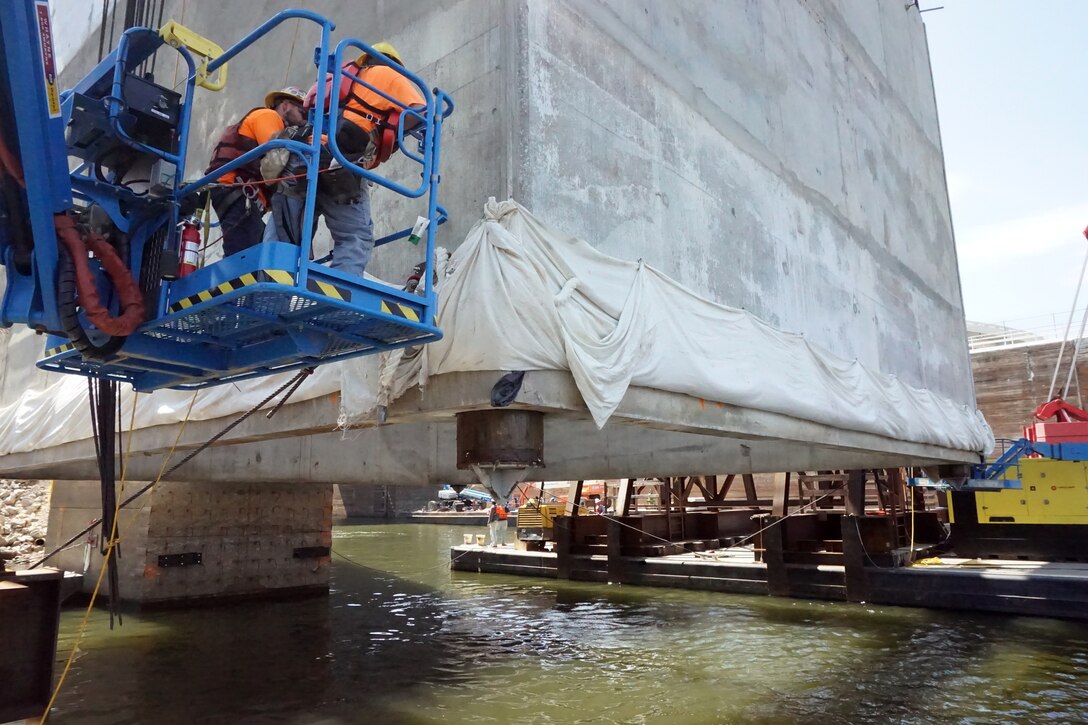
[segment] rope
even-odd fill
[[[286,87],[288,83],[290,68],[293,58],[300,25],[300,19],[296,19],[294,33],[286,66],[283,85]]]
[[[175,66],[172,81],[172,89],[175,89],[180,85],[177,79],[181,54],[179,52],[175,54]],[[182,0],[182,5],[179,24],[184,24],[184,22],[186,11],[187,0]]]
[[[861,535],[860,528],[858,521],[860,517],[854,516],[855,527],[858,535],[858,543],[862,550],[865,557],[874,568],[887,568],[879,566],[870,556],[864,544],[864,541]],[[890,569],[895,567],[886,567]]]
[[[82,619],[75,643],[69,655],[61,675],[49,701],[39,721],[39,725],[43,725],[47,720],[52,707],[63,685],[85,633],[87,625],[114,547],[114,540],[110,540],[90,601]]]
[[[807,503],[801,505],[794,511],[749,535],[738,540],[723,548],[723,550],[734,548],[766,531],[775,526],[780,524],[789,518],[800,513],[807,507],[812,506],[824,499],[836,495],[841,495],[841,491],[834,490],[826,494]],[[702,552],[693,552],[696,557],[711,558],[716,560],[720,557],[716,555],[709,555]]]
[[[120,509],[122,505],[119,501],[115,507],[111,532],[108,540],[107,547],[92,596],[85,612],[74,644],[49,701],[39,721],[40,725],[44,725],[59,694],[86,632],[86,628],[105,574],[108,568],[115,548],[119,542],[116,533]],[[131,453],[131,449],[137,400],[139,393],[134,394],[129,427],[128,446],[122,458],[120,495],[123,497],[128,460]],[[192,407],[191,403],[185,420],[187,423]],[[66,545],[60,551],[66,550],[70,546]],[[175,448],[178,438],[174,444]]]
[[[226,188],[244,186],[253,186],[263,184],[272,184],[277,182],[307,177],[307,172],[303,173],[279,177],[258,182],[254,181],[220,182],[209,183],[208,188],[215,187]],[[319,169],[318,174],[336,169],[328,167],[323,169]]]
[[[915,512],[916,506],[914,498],[915,494],[913,487],[910,488],[911,494],[911,511],[910,526],[911,530],[910,543],[910,557],[913,561],[915,536]]]
[[[453,563],[469,553],[471,551],[465,551],[440,565],[419,570],[412,572],[407,572],[389,571],[384,573],[402,577],[413,576],[444,568],[448,570],[452,568]],[[361,569],[373,569],[341,553],[330,547],[330,551],[337,556],[354,566]]]

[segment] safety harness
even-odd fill
[[[345,105],[341,111],[341,115],[351,114],[375,124],[370,136],[377,148],[373,159],[364,163],[364,168],[370,170],[387,161],[398,148],[397,141],[397,132],[402,112],[398,109],[385,110],[377,107],[364,100],[355,90],[357,83],[352,81],[346,98],[356,103],[360,107],[350,107]],[[362,73],[374,66],[370,65],[360,67],[353,63],[347,67],[348,72],[357,77],[362,78]],[[352,119],[345,118],[348,122]]]
[[[257,140],[241,134],[240,129],[250,115],[262,108],[252,108],[238,122],[228,127],[223,133],[213,150],[210,162],[204,173],[209,174],[258,146]],[[234,170],[240,181],[247,182],[245,186],[235,190],[227,199],[229,203],[223,204],[223,208],[229,207],[243,194],[249,199],[257,198],[259,190],[264,192],[264,198],[270,198],[274,188],[261,182],[260,159],[256,159]]]

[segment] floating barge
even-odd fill
[[[453,525],[476,526],[486,528],[488,513],[485,509],[477,511],[419,511],[413,512],[410,516],[411,523],[420,523]]]
[[[882,470],[778,475],[771,500],[761,499],[753,477],[744,475],[744,499],[727,498],[732,476],[667,479],[661,484],[662,500],[680,502],[656,512],[627,511],[632,489],[620,492],[616,516],[578,515],[578,507],[568,505],[562,516],[541,506],[543,515],[522,520],[520,512],[515,546],[491,548],[463,544],[451,548],[451,567],[458,571],[486,572],[605,583],[668,587],[722,592],[1088,620],[1088,561],[1031,561],[1027,556],[956,555],[947,532],[948,511],[944,497],[906,487],[900,470]],[[568,500],[579,501],[580,493],[574,487]],[[690,494],[696,486],[703,496],[695,501]]]
[[[906,567],[865,566],[862,573],[868,593],[866,603],[1079,619],[1088,619],[1088,564],[940,557],[941,564]],[[689,589],[751,595],[784,594],[791,597],[835,601],[850,601],[845,565],[785,564],[786,592],[772,592],[767,562],[757,561],[752,546],[715,552],[692,552],[654,557],[626,557],[611,563],[607,555],[573,555],[564,577],[570,580]],[[459,571],[484,572],[551,578],[561,578],[557,552],[518,551],[511,547],[494,548],[461,545],[451,548],[452,569]]]

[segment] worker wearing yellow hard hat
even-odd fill
[[[335,93],[340,100],[340,111],[333,123],[337,145],[347,158],[367,169],[374,169],[397,150],[397,130],[402,112],[407,108],[421,109],[426,106],[421,90],[403,73],[404,59],[393,45],[384,40],[371,46],[371,50],[383,58],[374,58],[368,50],[342,67],[350,76],[331,77],[326,81],[327,98]],[[344,168],[323,172],[319,178],[314,217],[323,216],[333,241],[332,268],[361,278],[374,246],[373,228],[368,188],[364,180]],[[302,234],[302,219],[305,200],[301,184],[286,182],[273,200],[273,223],[266,231],[264,241],[284,241],[298,243]],[[308,106],[314,103],[317,88],[316,84],[306,96]],[[416,124],[416,118],[408,116],[402,126],[407,130]]]
[[[375,51],[394,61],[401,66],[405,65],[399,53],[393,45],[385,41],[381,41],[371,46]],[[358,56],[355,62],[360,68],[368,64],[369,59],[369,53],[364,52]]]
[[[264,102],[266,108],[275,110],[278,104],[285,100],[294,102],[300,107],[305,103],[305,94],[299,87],[290,86],[284,88],[271,91],[265,96]]]

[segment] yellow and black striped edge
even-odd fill
[[[172,304],[169,309],[169,314],[185,310],[199,303],[208,301],[216,297],[242,288],[247,286],[265,282],[272,282],[287,285],[294,285],[294,278],[292,274],[284,270],[260,270],[244,274],[238,277],[222,283],[215,287],[187,297]]]
[[[350,302],[352,297],[350,289],[338,287],[329,283],[309,278],[307,280],[307,290],[335,299]]]
[[[410,307],[393,302],[381,301],[381,312],[403,318],[416,322],[420,321],[418,313]]]
[[[73,343],[66,343],[56,347],[45,350],[45,357],[50,357],[64,353],[76,348]]]

